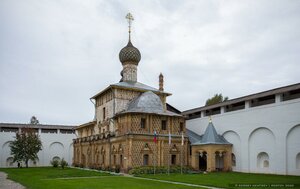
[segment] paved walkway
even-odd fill
[[[20,184],[13,181],[7,179],[7,174],[2,172],[0,172],[0,189],[25,189],[25,187],[21,185]]]

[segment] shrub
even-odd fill
[[[137,167],[130,170],[129,173],[130,174],[136,175],[147,174],[154,174],[154,167],[152,166],[140,166],[142,167]],[[155,173],[158,174],[164,174],[168,173],[168,167],[166,166],[159,166],[155,167]],[[180,173],[181,171],[181,167],[179,166],[170,166],[170,173]],[[187,173],[191,171],[192,169],[189,167],[183,166],[182,169],[183,173]]]
[[[61,161],[60,160],[60,165],[62,168],[63,169],[68,166],[68,164],[64,159],[63,157]]]
[[[57,168],[59,165],[59,160],[55,159],[50,162],[53,167]]]

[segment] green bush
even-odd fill
[[[148,174],[154,174],[154,167],[152,166],[142,166],[140,167],[134,168],[129,171],[129,174],[135,175]],[[155,173],[158,174],[167,174],[168,172],[168,167],[166,166],[159,166],[155,167]],[[170,173],[181,173],[181,166],[170,166]],[[183,166],[182,171],[184,172],[182,173],[187,173],[191,171],[192,169],[189,167]]]
[[[68,164],[64,159],[63,157],[61,161],[60,160],[60,165],[62,168],[63,169],[68,166]]]
[[[57,168],[58,167],[60,162],[58,162],[60,161],[56,159],[54,160],[53,160],[50,162],[53,167]]]

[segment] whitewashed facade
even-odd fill
[[[225,137],[226,140],[233,144],[233,157],[235,157],[233,170],[241,172],[266,173],[289,175],[300,175],[300,84],[288,86],[231,100],[214,105],[197,108],[183,112],[187,119],[186,125],[187,129],[191,130],[200,135],[203,134],[208,124],[209,116],[211,115],[213,123],[218,133]]]
[[[9,144],[15,139],[16,133],[20,128],[25,127],[30,127],[36,129],[39,135],[43,145],[42,149],[38,154],[39,159],[35,162],[30,161],[28,166],[49,166],[51,160],[56,159],[60,159],[64,158],[70,165],[72,164],[73,152],[73,139],[76,138],[73,128],[73,126],[49,125],[44,125],[40,124],[36,125],[24,124],[0,123],[0,167],[17,167],[17,163],[12,162],[13,159],[10,153],[10,149]]]

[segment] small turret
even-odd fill
[[[164,91],[163,84],[164,86],[164,75],[163,77],[162,73],[160,73],[159,78],[159,91]]]

